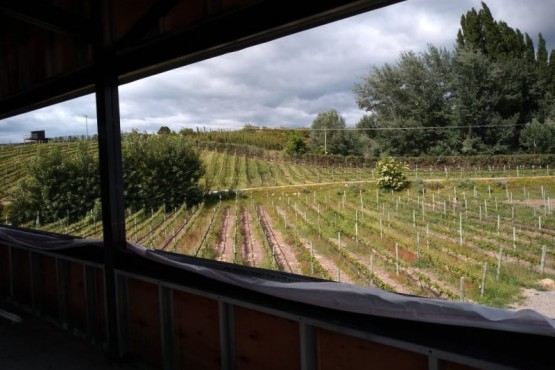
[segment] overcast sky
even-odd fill
[[[429,44],[453,49],[461,15],[473,7],[479,9],[481,5],[479,0],[408,0],[402,3],[343,20],[324,26],[131,83],[120,87],[120,110],[122,131],[128,131],[133,128],[154,133],[162,124],[178,132],[181,128],[238,129],[248,123],[268,127],[308,127],[319,113],[335,108],[346,120],[348,126],[354,126],[364,113],[356,107],[352,86],[370,72],[371,67],[395,62],[402,51],[423,51]],[[75,135],[96,132],[96,114],[93,96],[92,95],[0,121],[0,142],[19,142],[32,130],[45,129],[47,136]],[[536,46],[539,31],[543,34],[549,51],[555,47],[555,0],[487,0],[487,4],[496,20],[504,20],[509,26],[530,34]]]

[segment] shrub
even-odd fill
[[[387,158],[383,158],[378,161],[376,165],[376,171],[378,175],[377,185],[382,189],[399,191],[407,187],[409,183],[404,172],[408,171],[408,167],[404,164],[395,160],[395,159],[389,157]]]
[[[473,189],[475,186],[475,182],[469,179],[464,179],[459,181],[457,186],[462,189]]]
[[[419,178],[420,179],[417,179],[415,183],[417,191],[420,194],[424,194],[426,190],[425,184],[424,184],[423,180]]]

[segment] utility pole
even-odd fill
[[[324,154],[327,155],[327,127],[324,127]]]
[[[87,142],[89,140],[88,125],[88,117],[87,115],[83,115],[84,118],[85,116],[86,122],[86,138]]]

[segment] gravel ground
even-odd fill
[[[533,289],[524,289],[522,293],[524,298],[524,300],[520,303],[510,308],[514,310],[527,309],[531,309],[543,314],[551,318],[555,318],[555,291],[540,291]]]
[[[523,289],[522,294],[523,300],[509,308],[514,310],[527,309],[531,309],[555,319],[555,280],[547,278],[538,281],[538,284],[546,290],[527,289]]]

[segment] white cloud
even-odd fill
[[[121,127],[125,131],[135,128],[141,131],[157,131],[162,124],[179,131],[182,127],[224,129],[240,128],[247,123],[269,126],[297,127],[309,125],[318,113],[334,108],[345,117],[348,125],[354,125],[363,114],[356,106],[352,86],[369,72],[372,65],[382,65],[386,62],[394,63],[403,50],[423,51],[429,44],[450,48],[454,45],[461,15],[472,7],[481,8],[479,0],[409,0],[402,3],[323,26],[318,28],[185,67],[125,85],[120,88]],[[83,115],[88,115],[89,133],[95,132],[96,116],[93,97],[89,96],[27,114],[0,121],[0,142],[18,141],[32,129],[47,129],[47,136],[85,134],[85,121]],[[551,0],[537,0],[524,2],[517,0],[489,0],[488,4],[495,19],[502,19],[512,26],[530,34],[536,42],[540,30],[546,39],[549,50],[555,47],[555,30],[551,18],[555,11],[555,3]]]

